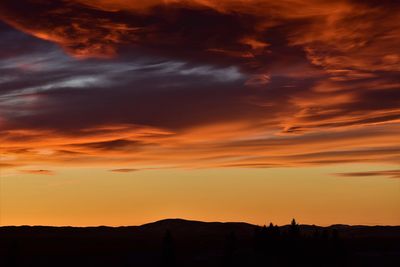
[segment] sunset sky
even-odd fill
[[[396,0],[163,0],[0,0],[0,225],[135,225],[166,218],[182,218],[209,221],[244,221],[257,224],[270,223],[287,224],[294,216],[301,223],[328,225],[337,223],[376,225],[400,225],[400,3]]]

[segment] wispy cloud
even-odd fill
[[[112,169],[116,166],[173,166],[182,168],[247,166],[259,167],[321,165],[336,163],[367,162],[399,163],[400,87],[400,50],[398,44],[400,28],[397,22],[400,7],[392,1],[384,1],[377,5],[375,1],[292,1],[199,1],[94,1],[90,0],[46,1],[17,1],[5,0],[0,2],[0,19],[6,23],[0,25],[0,109],[0,138],[6,166],[43,164],[66,165],[100,165]]]
[[[42,175],[53,175],[56,173],[50,170],[39,169],[37,170],[20,170],[21,173],[29,174]]]
[[[110,170],[111,172],[122,173],[127,173],[140,171],[140,169],[124,168],[120,168],[122,169],[116,169]]]
[[[384,170],[380,171],[375,171],[357,172],[341,173],[337,173],[334,175],[345,177],[372,177],[376,176],[392,178],[396,178],[396,179],[400,178],[400,170]]]

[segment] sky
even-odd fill
[[[301,223],[328,225],[336,223],[375,225],[400,225],[400,18],[400,6],[397,0],[283,0],[279,1],[259,0],[140,0],[1,0],[0,5],[0,225],[136,225],[164,218],[181,218],[209,221],[244,221],[261,225],[270,222],[286,225],[294,216]]]

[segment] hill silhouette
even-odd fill
[[[168,219],[137,226],[115,227],[73,227],[17,226],[0,227],[0,265],[5,267],[34,266],[46,267],[51,266],[168,266],[276,266],[400,266],[400,226],[363,226],[333,225],[329,227],[322,227],[310,225],[299,225],[295,222],[291,224],[279,227],[272,225],[263,227],[241,222],[204,222],[179,219]]]

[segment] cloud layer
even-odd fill
[[[400,170],[384,170],[382,171],[376,171],[358,172],[344,173],[340,173],[336,174],[337,176],[350,177],[371,177],[380,176],[392,178],[400,178]]]
[[[400,74],[400,25],[400,8],[396,1],[325,1],[319,0],[249,1],[131,1],[83,0],[56,1],[30,0],[17,1],[5,0],[0,3],[0,88],[0,141],[2,145],[2,166],[9,168],[38,165],[104,166],[118,172],[154,167],[196,168],[201,167],[271,167],[316,165],[336,163],[369,162],[400,163]]]

